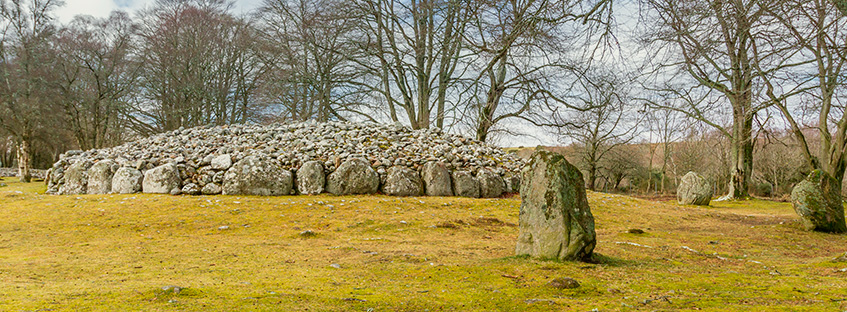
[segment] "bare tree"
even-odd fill
[[[572,96],[581,101],[588,110],[574,113],[567,116],[575,126],[565,126],[559,128],[562,135],[573,140],[579,160],[577,164],[587,173],[585,182],[588,189],[595,190],[599,171],[608,153],[620,145],[627,144],[635,138],[637,131],[637,121],[632,118],[636,114],[630,104],[625,85],[609,74],[589,77],[578,81],[579,88],[575,89]]]
[[[758,101],[757,93],[761,86],[759,79],[763,72],[753,63],[760,62],[773,55],[757,46],[767,36],[761,36],[759,32],[767,32],[769,27],[766,20],[762,18],[765,12],[759,1],[745,0],[707,1],[646,0],[647,4],[654,14],[649,15],[648,27],[656,25],[646,40],[671,57],[663,60],[656,54],[649,57],[660,59],[660,68],[674,68],[674,73],[662,72],[671,83],[659,89],[687,104],[678,106],[663,105],[660,101],[654,103],[656,107],[676,110],[712,126],[731,139],[731,182],[728,196],[734,198],[747,197],[753,165],[753,121],[758,112],[768,107],[770,101]],[[732,115],[731,126],[727,127],[717,118],[723,111]],[[681,85],[678,81],[686,81],[686,76],[691,83],[687,86]],[[722,104],[728,104],[728,108],[722,108]]]
[[[50,63],[50,39],[56,31],[51,15],[52,10],[61,5],[62,1],[48,0],[14,0],[10,1],[0,0],[0,55],[0,118],[0,127],[13,136],[17,146],[16,157],[21,181],[29,182],[31,178],[30,172],[33,141],[48,124],[51,117],[55,116],[53,106],[55,100],[48,83],[52,78],[52,67]]]
[[[141,12],[141,60],[144,65],[141,77],[142,87],[145,93],[139,97],[138,115],[133,124],[138,132],[150,133],[206,124],[224,124],[242,122],[249,119],[253,104],[252,97],[260,66],[260,62],[251,48],[254,36],[252,27],[245,20],[228,13],[231,5],[221,0],[158,0],[152,8]]]
[[[828,203],[827,211],[836,214],[828,217],[841,222],[830,228],[821,230],[836,232],[847,232],[841,198],[842,183],[847,165],[847,115],[842,97],[847,94],[844,84],[847,79],[843,71],[847,62],[847,40],[843,29],[847,26],[847,17],[837,12],[833,2],[825,0],[813,0],[811,1],[787,1],[771,8],[772,15],[790,35],[785,43],[776,43],[800,54],[795,56],[792,51],[787,54],[798,60],[795,64],[808,64],[810,65],[788,71],[765,76],[766,93],[788,124],[810,168],[820,170],[824,176],[822,187],[828,197],[837,199]],[[803,91],[801,99],[792,99],[786,95],[794,92],[780,92],[784,87],[782,81],[789,81],[799,75],[807,88],[795,88]],[[813,151],[803,118],[808,115],[815,116],[808,124],[815,130],[819,143],[817,152]]]
[[[72,21],[70,25],[60,31],[56,40],[57,69],[61,76],[58,86],[62,94],[61,102],[72,131],[79,147],[86,150],[111,146],[121,143],[127,127],[126,120],[130,110],[128,101],[130,93],[134,92],[140,67],[140,63],[133,58],[137,28],[126,13],[115,11],[107,19],[98,19],[88,16],[79,16]]]

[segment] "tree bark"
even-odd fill
[[[31,144],[28,138],[22,138],[18,145],[17,150],[18,171],[20,180],[21,182],[28,183],[31,181],[31,174],[30,170],[31,166],[31,150],[30,146]]]

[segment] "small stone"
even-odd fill
[[[181,191],[183,194],[194,195],[200,195],[202,191],[201,190],[201,189],[198,185],[193,183],[189,183],[184,186],[183,187]]]
[[[231,227],[224,225],[226,226],[222,226],[218,227],[218,230],[226,230],[230,228]]]
[[[563,278],[558,278],[554,279],[548,283],[549,286],[560,289],[572,289],[580,287],[580,284],[574,279],[567,277],[561,277]]]
[[[231,156],[230,154],[224,154],[213,158],[210,163],[212,168],[212,169],[219,170],[225,170],[229,169],[232,165],[232,161]]]
[[[334,263],[329,266],[336,269],[341,269],[341,266],[338,264]]]
[[[847,253],[846,253],[842,255],[833,259],[832,262],[847,262]]]
[[[628,230],[628,233],[633,234],[644,234],[644,231],[640,229],[634,228]]]

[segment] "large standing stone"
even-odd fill
[[[168,163],[149,170],[144,173],[144,178],[142,184],[142,189],[144,193],[165,194],[177,193],[181,191],[181,181],[178,167],[173,163]]]
[[[417,171],[416,171],[404,166],[394,166],[388,169],[386,181],[383,187],[383,193],[392,196],[419,196],[423,195],[423,183],[420,176]]]
[[[505,183],[502,177],[498,173],[484,168],[479,170],[477,174],[477,178],[479,182],[480,188],[480,197],[487,198],[495,198],[500,196],[504,192],[505,188]]]
[[[224,195],[248,195],[273,196],[290,195],[293,185],[293,178],[291,172],[283,168],[278,160],[270,158],[261,158],[254,156],[248,156],[235,163],[224,175],[222,191]]]
[[[591,257],[596,241],[593,216],[588,205],[583,179],[579,170],[568,162],[563,155],[541,150],[533,154],[529,163],[522,170],[521,196],[522,200],[519,217],[519,234],[516,250],[516,255],[528,255],[541,258],[564,260],[587,260]]]
[[[847,225],[845,225],[845,216],[838,181],[821,170],[814,170],[802,181],[793,188],[791,195],[792,204],[796,213],[801,217],[801,221],[804,227],[808,230],[827,232],[840,233],[847,232]]]
[[[308,161],[301,166],[297,171],[296,175],[297,179],[297,189],[299,193],[312,195],[321,193],[324,191],[326,183],[326,177],[324,173],[324,167],[322,163],[318,161]]]
[[[67,170],[64,173],[65,183],[59,187],[59,194],[66,195],[87,194],[88,175],[87,171],[91,167],[92,163],[86,159],[80,159],[69,166]]]
[[[113,160],[105,159],[107,160],[102,160],[94,164],[88,171],[87,194],[109,194],[112,190],[112,184],[113,176],[119,165]]]
[[[142,189],[142,182],[144,175],[137,169],[130,167],[121,167],[115,171],[111,184],[112,188],[111,192],[119,194],[130,194],[140,192]]]
[[[328,176],[327,183],[327,191],[336,195],[359,194],[372,194],[377,192],[379,188],[379,177],[377,173],[366,160],[359,158],[352,158],[345,161],[332,173]]]
[[[681,180],[677,190],[677,195],[678,203],[682,205],[709,205],[713,192],[712,186],[707,179],[694,172],[688,172]]]
[[[211,159],[211,165],[212,169],[219,170],[225,170],[229,169],[232,165],[231,155],[229,154],[223,154],[225,155],[220,155]]]
[[[479,182],[473,176],[470,172],[458,170],[453,172],[452,177],[453,187],[453,191],[456,196],[477,198],[480,197],[480,191]]]
[[[450,173],[445,163],[441,162],[429,161],[423,167],[422,172],[422,176],[427,196],[453,196],[453,188]]]

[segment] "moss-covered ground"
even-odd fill
[[[544,261],[513,256],[520,199],[396,198],[381,196],[313,196],[271,197],[132,195],[48,196],[43,185],[7,182],[0,189],[0,310],[5,311],[538,311],[674,311],[678,310],[765,311],[841,311],[847,308],[847,263],[831,261],[847,250],[847,236],[802,231],[789,204],[762,201],[720,202],[708,207],[679,206],[599,193],[588,193],[598,235],[595,263]],[[556,277],[571,277],[582,283],[580,288],[560,290],[546,285]],[[630,229],[644,230],[644,234],[629,234]],[[300,235],[308,229],[316,236]]]

